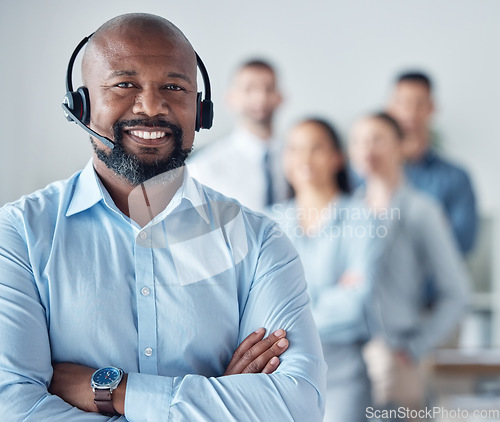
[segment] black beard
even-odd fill
[[[120,176],[124,177],[132,186],[137,186],[154,177],[183,166],[192,149],[192,148],[183,149],[183,132],[180,126],[165,121],[161,119],[147,120],[138,120],[117,121],[113,126],[115,147],[109,152],[98,148],[96,142],[91,138],[93,147],[98,159],[102,161],[106,166]],[[127,152],[123,146],[123,128],[133,128],[134,126],[154,128],[168,128],[172,133],[174,144],[174,148],[170,155],[166,158],[156,156],[153,162],[144,162],[135,156]],[[156,150],[148,148],[152,154]]]

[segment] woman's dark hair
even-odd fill
[[[404,133],[401,127],[398,123],[391,115],[387,113],[382,111],[383,112],[377,112],[370,115],[369,116],[369,117],[383,121],[385,123],[391,127],[396,134],[399,141],[403,140],[404,136]]]
[[[311,117],[300,121],[298,124],[303,124],[312,123],[320,126],[326,131],[331,142],[335,150],[344,157],[345,157],[343,146],[337,131],[333,125],[325,119],[316,117]],[[344,164],[339,170],[335,176],[336,182],[338,186],[341,191],[347,194],[351,193],[352,190],[351,185],[349,178],[346,164]]]

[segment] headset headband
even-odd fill
[[[77,57],[82,48],[87,44],[89,40],[94,34],[93,33],[88,36],[82,39],[73,52],[70,58],[67,69],[66,78],[66,92],[73,92],[72,75],[73,71],[73,67]],[[202,60],[195,50],[197,65],[200,70],[201,75],[203,80],[205,97],[204,95],[204,101],[211,101],[211,87],[208,73],[204,64]]]
[[[114,141],[97,133],[88,126],[90,122],[90,100],[89,93],[86,87],[79,87],[76,92],[73,89],[72,77],[74,64],[78,55],[81,50],[93,35],[93,33],[82,39],[73,52],[70,58],[67,69],[66,78],[66,94],[62,106],[67,119],[74,122],[87,132],[98,139],[109,148],[114,148]],[[198,131],[203,128],[210,129],[213,122],[213,104],[211,100],[211,87],[208,73],[204,64],[199,55],[195,52],[197,62],[197,66],[200,70],[203,81],[205,97],[202,99],[202,92],[197,92],[196,117],[195,130]]]

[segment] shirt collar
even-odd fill
[[[428,149],[424,156],[423,155],[422,161],[427,164],[429,164],[433,162],[437,159],[437,155],[432,149]]]
[[[105,189],[100,182],[96,173],[91,159],[87,164],[80,174],[76,182],[74,191],[65,216],[70,216],[86,210],[90,208],[102,200],[106,195],[110,201],[112,199],[102,191]],[[180,205],[183,199],[189,201],[206,223],[210,221],[208,215],[207,205],[201,185],[197,184],[190,175],[186,166],[184,166],[183,173],[183,181],[181,186],[175,194],[166,209],[153,219],[152,223],[156,222],[163,218]]]
[[[424,153],[417,161],[409,161],[404,165],[407,167],[413,167],[421,165],[427,165],[431,164],[437,159],[437,155],[433,150],[429,148]]]
[[[163,219],[177,208],[182,206],[184,200],[188,201],[195,209],[202,219],[208,224],[210,223],[210,219],[208,215],[208,208],[204,193],[201,185],[198,183],[191,177],[187,166],[183,166],[183,181],[181,186],[174,195],[172,199],[165,209],[165,210],[158,214],[148,225],[152,225],[155,224]]]
[[[102,192],[100,188],[98,179],[93,166],[92,158],[87,164],[78,177],[75,183],[74,191],[66,213],[67,217],[78,213],[90,208],[103,199]]]
[[[274,143],[274,139],[272,137],[266,140],[264,140],[256,136],[249,131],[242,127],[236,129],[233,133],[232,138],[237,141],[235,143],[238,148],[244,150],[245,154],[250,154],[261,157],[269,150]]]

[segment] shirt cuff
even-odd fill
[[[173,383],[173,378],[147,374],[133,373],[128,374],[125,398],[125,415],[127,419],[132,422],[138,422],[156,420],[168,421],[168,415],[172,399]]]

